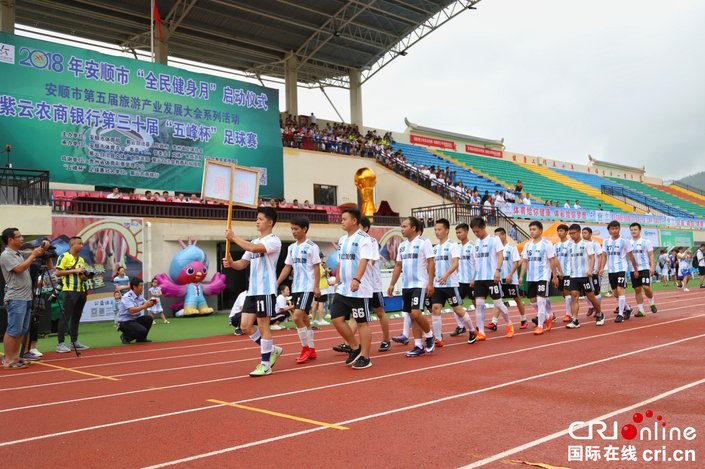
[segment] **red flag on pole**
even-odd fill
[[[160,24],[162,20],[159,14],[156,2],[156,0],[154,0],[154,18],[157,24],[158,29],[160,38],[160,40],[163,40],[162,37],[161,27]]]

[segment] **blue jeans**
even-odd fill
[[[8,316],[8,325],[6,333],[10,336],[16,338],[27,335],[29,327],[32,303],[32,301],[16,300],[9,300],[6,304],[6,308]]]

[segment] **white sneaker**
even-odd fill
[[[31,353],[38,357],[42,357],[43,355],[42,353],[38,351],[39,350],[35,348],[30,350]]]
[[[331,324],[331,323],[325,320],[322,320],[318,322],[318,325],[321,326],[326,326]]]
[[[690,290],[687,288],[684,289],[685,292],[689,292]]]
[[[280,325],[271,325],[270,328],[270,330],[280,330],[284,329],[284,327]]]
[[[83,350],[87,350],[90,348],[89,347],[84,345],[77,341],[74,341],[76,342],[70,344],[69,347],[72,352],[74,349],[74,344],[76,349],[80,351]]]
[[[71,351],[64,342],[62,342],[58,344],[56,348],[56,352],[61,353],[68,353]]]
[[[326,314],[324,317],[324,319],[330,319],[331,317],[331,315],[330,314]]]
[[[319,324],[318,320],[312,320],[310,321],[311,325],[315,325],[318,326]]]

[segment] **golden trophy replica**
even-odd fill
[[[355,185],[359,188],[362,201],[361,214],[371,218],[377,210],[374,201],[374,188],[376,184],[376,175],[370,168],[360,168],[355,175]]]

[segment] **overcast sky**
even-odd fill
[[[365,125],[400,131],[405,129],[403,117],[421,125],[495,139],[503,138],[509,151],[586,164],[590,153],[595,158],[637,167],[646,166],[647,175],[675,180],[705,168],[705,2],[692,0],[660,1],[595,0],[590,2],[562,1],[482,0],[476,10],[463,13],[410,49],[407,57],[399,57],[363,86],[363,115]],[[320,91],[299,90],[299,112],[337,120],[336,114]],[[329,89],[328,93],[344,118],[349,119],[349,98],[346,90]]]

